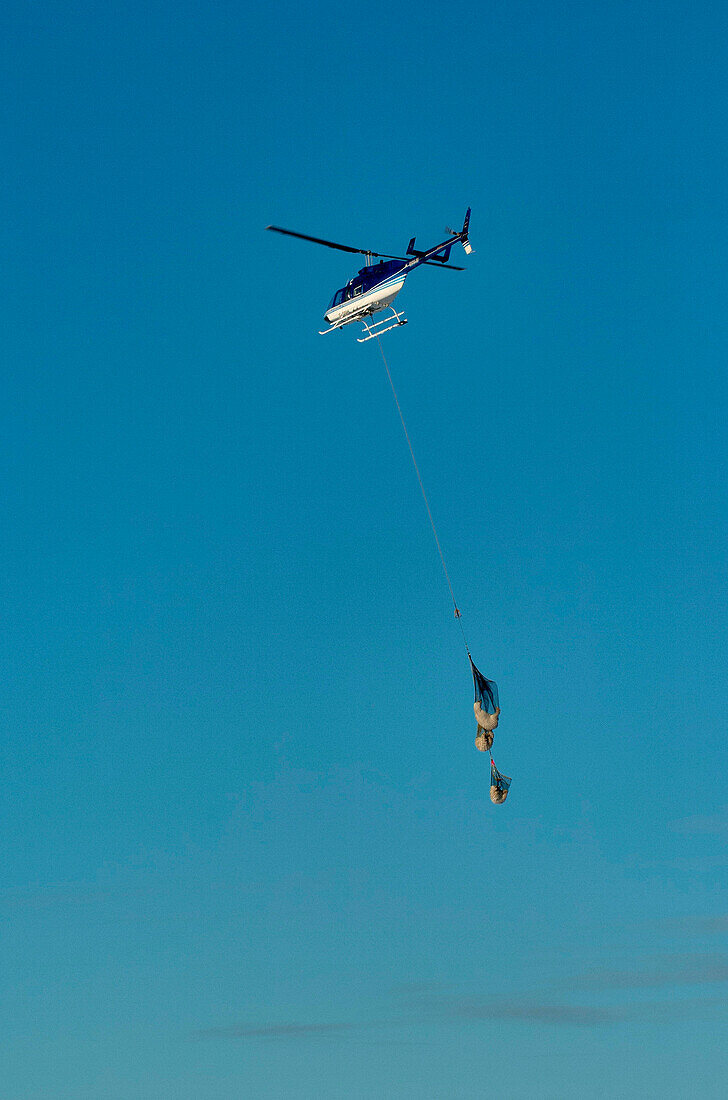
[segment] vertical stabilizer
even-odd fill
[[[468,208],[465,217],[462,231],[460,235],[462,244],[465,252],[469,255],[474,251],[469,241],[468,236],[471,208]]]

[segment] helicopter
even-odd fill
[[[392,304],[396,296],[404,285],[407,275],[420,265],[427,264],[460,271],[464,269],[448,262],[453,244],[461,242],[466,254],[474,252],[468,238],[471,209],[468,207],[461,232],[448,228],[450,238],[424,251],[415,249],[415,237],[411,238],[404,257],[378,253],[368,249],[364,250],[300,233],[270,224],[266,229],[345,252],[365,255],[367,263],[345,286],[336,291],[324,315],[328,328],[318,331],[323,335],[355,322],[362,322],[364,335],[357,338],[358,342],[365,342],[407,322],[403,312],[397,310]],[[390,310],[386,317],[376,322],[372,320],[374,314],[386,309]]]

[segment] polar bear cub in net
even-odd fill
[[[502,789],[497,785],[491,785],[490,790],[490,799],[495,804],[501,804],[506,800],[508,793],[508,789]]]
[[[473,705],[474,707],[474,712],[479,729],[485,731],[492,731],[496,729],[498,725],[500,711],[500,707],[496,707],[495,713],[491,714],[483,710],[480,701],[476,700]]]
[[[475,744],[479,751],[489,751],[493,743],[493,730],[497,727],[501,708],[497,707],[494,714],[490,714],[482,709],[480,701],[476,700],[474,704],[474,711],[478,728]]]

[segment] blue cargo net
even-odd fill
[[[500,710],[498,703],[498,691],[497,684],[493,681],[486,678],[477,668],[470,658],[470,663],[474,681],[475,691],[475,699],[480,705],[480,707],[485,713],[493,715]]]

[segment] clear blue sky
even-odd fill
[[[6,5],[2,19],[2,402],[0,406],[0,703],[2,734],[0,937],[0,1095],[9,1100],[219,1100],[251,1098],[718,1097],[725,1095],[728,958],[726,722],[727,74],[724,4],[635,2],[388,5],[89,4]],[[317,336],[328,298],[356,270],[356,259],[262,232],[268,222],[388,252],[437,241],[471,204],[474,253],[461,275],[416,271],[399,298],[411,324],[384,339],[477,664],[499,684],[503,712],[493,752],[514,785],[504,807],[489,803],[487,759],[475,751],[470,673],[376,345],[357,345],[353,331]]]

